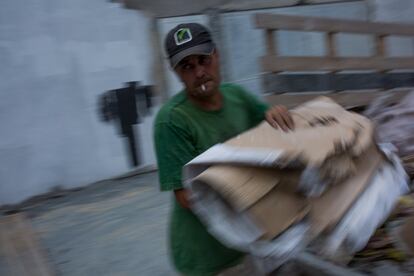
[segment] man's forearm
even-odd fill
[[[189,193],[187,189],[176,189],[178,190],[174,190],[175,197],[177,201],[180,205],[182,207],[186,209],[188,209],[190,208],[189,199]]]

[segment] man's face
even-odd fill
[[[217,93],[221,81],[220,74],[219,57],[217,51],[216,50],[210,55],[192,55],[185,58],[175,67],[175,71],[185,86],[187,92],[192,97],[200,99],[206,98]]]

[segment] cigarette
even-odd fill
[[[201,85],[201,89],[204,93],[206,90],[206,88],[204,84]]]

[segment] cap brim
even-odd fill
[[[172,67],[175,68],[181,60],[188,56],[193,55],[211,55],[213,52],[215,47],[213,43],[211,42],[207,42],[209,43],[200,44],[184,50],[178,53],[169,59]]]

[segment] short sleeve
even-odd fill
[[[268,104],[260,100],[254,95],[250,92],[241,87],[239,87],[242,93],[245,100],[245,102],[249,111],[251,120],[252,120],[252,125],[255,126],[265,119],[265,112],[268,110],[269,106]]]
[[[178,189],[182,188],[182,169],[184,165],[193,159],[196,154],[196,150],[191,138],[191,134],[183,128],[168,122],[163,122],[155,125],[154,132],[154,136],[155,148],[157,160],[159,176],[160,188],[163,191]]]

